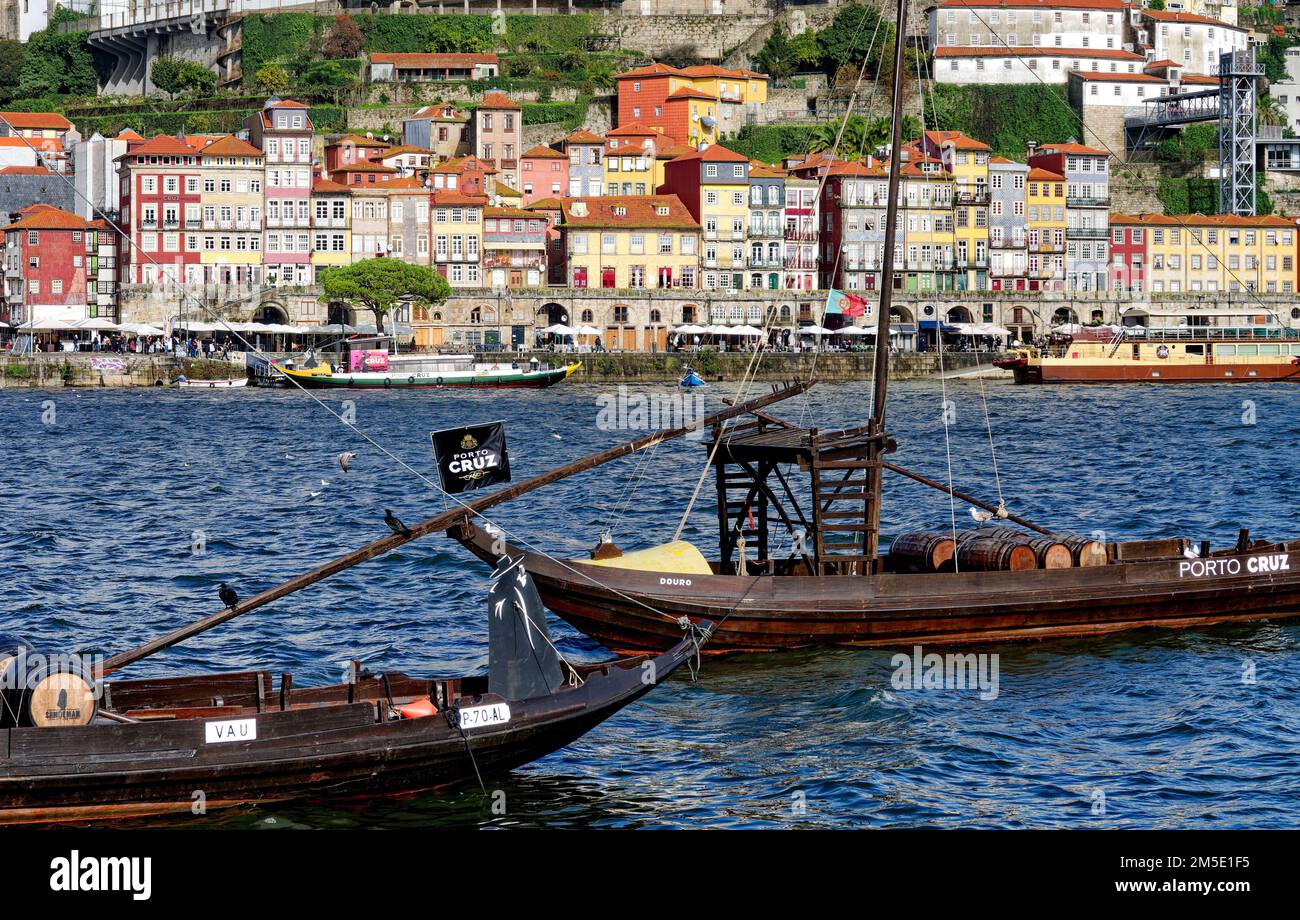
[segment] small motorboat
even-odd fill
[[[200,380],[191,380],[182,374],[175,379],[175,386],[180,388],[197,389],[223,389],[245,387],[248,383],[248,377],[224,379]]]
[[[688,366],[686,371],[679,383],[679,387],[690,388],[704,387],[707,385],[698,372]]]
[[[205,809],[330,796],[362,797],[439,789],[497,774],[539,759],[575,740],[644,694],[697,654],[712,625],[684,626],[684,638],[664,654],[634,656],[592,665],[569,665],[552,644],[539,594],[518,557],[504,560],[494,574],[489,600],[489,662],[487,675],[425,680],[397,672],[368,673],[353,661],[344,682],[322,687],[296,687],[291,676],[259,671],[103,682],[98,694],[80,669],[62,669],[52,678],[3,684],[34,689],[4,693],[3,757],[0,761],[0,824],[92,821],[192,811],[200,789]],[[9,678],[21,658],[0,653],[0,668]],[[136,649],[124,657],[137,661],[144,653]],[[143,648],[165,647],[166,638]]]

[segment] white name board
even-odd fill
[[[257,740],[257,724],[256,719],[247,719],[212,721],[205,722],[205,743],[218,743]]]

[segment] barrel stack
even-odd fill
[[[1025,533],[1006,526],[988,526],[956,533],[955,541],[950,532],[911,531],[899,535],[889,547],[893,571],[912,573],[954,571],[1022,571],[1036,569],[1056,569],[1105,564],[1107,554],[1103,544],[1080,537],[1058,537]]]

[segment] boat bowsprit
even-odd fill
[[[506,771],[545,756],[576,739],[653,688],[699,652],[710,626],[690,627],[666,654],[625,658],[592,665],[570,665],[560,659],[550,639],[540,601],[520,558],[504,559],[494,578],[489,615],[489,669],[486,675],[427,680],[394,672],[371,674],[354,665],[348,680],[328,686],[297,687],[290,676],[261,671],[103,682],[97,712],[88,724],[47,727],[24,724],[3,729],[6,755],[0,762],[0,823],[88,821],[190,811],[200,789],[207,808],[331,796],[359,797],[443,788]]]

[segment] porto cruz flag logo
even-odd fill
[[[510,481],[509,461],[503,422],[495,422],[490,424],[455,428],[431,432],[431,441],[442,486],[446,492],[454,494],[495,484]]]

